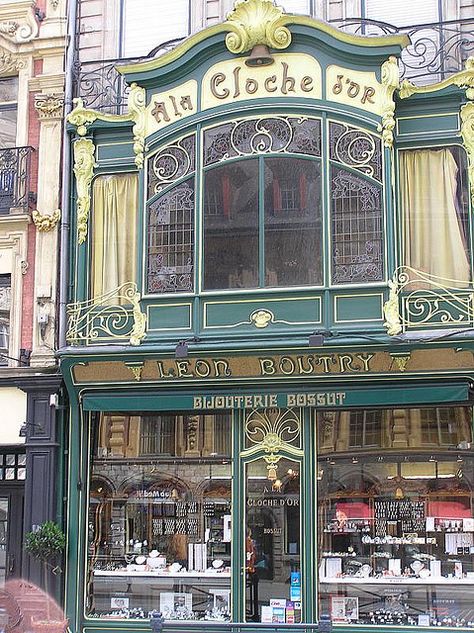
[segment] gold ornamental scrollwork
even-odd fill
[[[263,458],[267,465],[268,477],[271,481],[277,479],[278,463],[282,457],[281,452],[285,451],[296,456],[300,456],[304,453],[301,449],[301,413],[299,409],[268,408],[266,409],[253,410],[246,416],[244,429],[247,448],[241,452],[242,457],[263,453]]]
[[[143,168],[145,147],[146,123],[146,94],[145,89],[139,86],[135,83],[132,83],[128,98],[128,107],[130,116],[134,123],[133,129],[134,141],[133,150],[135,154],[135,164],[139,169]]]
[[[250,321],[255,327],[260,329],[265,328],[274,321],[274,315],[271,311],[264,309],[259,309],[251,313],[249,319]]]
[[[88,345],[109,340],[128,339],[131,345],[139,345],[145,336],[146,324],[146,316],[140,309],[140,296],[135,283],[128,282],[113,290],[87,301],[70,304],[67,308],[68,324],[66,338],[69,344],[74,345],[84,344]],[[137,374],[133,374],[137,380]]]
[[[85,107],[82,98],[79,97],[72,100],[75,105],[74,109],[67,115],[67,121],[76,127],[77,134],[80,136],[86,136],[89,126],[97,120],[108,122],[114,122],[131,121],[133,120],[130,114],[117,115],[113,114],[107,114],[91,109]]]
[[[61,213],[59,209],[57,209],[51,214],[43,214],[36,210],[32,211],[32,218],[35,225],[39,232],[48,232],[54,229],[61,217]]]
[[[286,25],[290,21],[281,8],[276,6],[272,0],[239,0],[235,5],[233,11],[229,14],[225,25],[230,32],[226,36],[226,46],[231,53],[238,54],[247,52],[257,45],[264,45],[276,49],[285,49],[291,44],[291,34]]]
[[[424,94],[436,92],[452,85],[454,85],[466,90],[466,95],[468,99],[474,99],[474,57],[471,56],[466,60],[464,69],[452,75],[443,81],[423,86],[417,86],[405,79],[401,84],[399,94],[402,99],[408,98],[414,94]]]
[[[467,281],[440,277],[420,271],[408,266],[401,266],[395,270],[393,277],[389,282],[389,296],[384,305],[385,326],[389,335],[394,336],[411,328],[463,326],[474,327],[474,288]]]
[[[91,184],[93,176],[94,168],[96,164],[94,159],[95,147],[92,140],[82,138],[75,141],[73,145],[74,159],[74,172],[76,180],[77,200],[77,227],[78,243],[81,244],[86,240],[88,219],[91,203]]]
[[[460,132],[468,158],[468,172],[470,185],[472,204],[474,207],[474,102],[470,102],[461,107],[461,127]]]
[[[393,131],[395,127],[395,105],[394,96],[395,90],[399,88],[400,82],[400,77],[397,59],[392,55],[387,61],[382,64],[381,71],[382,96],[381,99],[381,111],[382,121],[379,129],[382,133],[382,137],[385,147],[392,148],[394,139],[393,135]]]

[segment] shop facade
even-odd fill
[[[66,609],[74,630],[140,627],[154,609],[181,630],[202,629],[209,622],[258,622],[272,625],[316,622],[328,614],[336,627],[373,626],[473,627],[474,545],[472,418],[472,263],[469,173],[472,157],[472,104],[466,102],[466,88],[474,84],[472,65],[442,84],[424,88],[399,83],[396,57],[407,43],[405,37],[365,38],[350,36],[308,18],[286,15],[266,0],[239,2],[227,21],[199,33],[160,58],[120,69],[130,87],[127,115],[112,115],[84,108],[80,101],[69,116],[75,205],[71,209],[70,270],[67,345],[61,352],[61,369],[71,402],[67,469],[69,550],[66,574]]]

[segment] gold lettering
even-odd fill
[[[340,355],[339,358],[340,371],[341,373],[345,373],[347,371],[357,371],[361,368],[360,367],[352,365],[353,361],[353,357],[350,355]]]
[[[271,375],[275,374],[275,366],[274,359],[270,358],[263,358],[259,359],[261,374],[262,375]]]
[[[356,354],[357,358],[361,360],[364,365],[363,371],[365,372],[369,372],[370,370],[369,364],[371,360],[374,356],[374,354],[366,353],[362,354]]]
[[[240,71],[240,67],[236,67],[233,72],[234,80],[234,92],[233,97],[235,98],[239,96],[240,94],[240,88],[239,79]]]
[[[365,86],[364,89],[364,93],[361,100],[361,104],[365,104],[367,101],[373,104],[375,103],[372,98],[375,94],[375,90],[373,87],[369,87]]]
[[[174,377],[175,373],[173,369],[171,367],[165,375],[164,371],[164,367],[162,362],[161,361],[157,361],[157,366],[158,370],[159,378],[167,378]]]
[[[213,360],[215,376],[220,377],[221,375],[225,376],[227,377],[232,375],[232,373],[229,367],[229,362],[226,360]],[[222,369],[222,375],[221,373],[221,367]]]
[[[182,97],[180,101],[180,105],[183,110],[187,110],[192,111],[193,109],[191,98],[189,95],[187,95]]]
[[[182,115],[182,114],[178,109],[178,108],[175,97],[173,95],[169,95],[169,99],[171,100],[174,110],[175,116],[177,116],[181,117]]]
[[[276,394],[270,394],[269,399],[269,407],[278,407],[277,396]]]
[[[297,359],[298,370],[300,374],[309,374],[313,373],[314,369],[314,367],[312,363],[313,357],[311,356],[307,356],[306,359],[308,366],[308,368],[304,368],[303,364],[305,357],[303,356],[297,356],[296,361]]]
[[[305,92],[311,92],[313,89],[313,78],[309,76],[304,76],[301,81],[300,86],[302,91]]]
[[[282,62],[283,71],[283,75],[281,88],[281,92],[285,95],[289,92],[295,92],[295,79],[288,75],[288,63]]]
[[[334,361],[332,356],[320,356],[316,358],[318,366],[319,365],[323,364],[323,372],[326,373],[330,373],[331,369],[330,371],[329,363]]]
[[[193,408],[196,409],[202,409],[202,397],[194,397],[193,400]]]
[[[225,74],[221,73],[217,73],[211,77],[210,82],[210,89],[213,96],[219,99],[224,99],[228,97],[230,93],[228,89],[224,88],[220,94],[217,90],[217,87],[224,82],[226,78]]]
[[[343,405],[346,395],[344,392],[340,392],[335,394],[339,405]]]
[[[294,374],[295,370],[295,365],[293,361],[290,357],[282,357],[280,361],[279,366],[281,372],[286,375],[290,375]]]
[[[248,78],[245,85],[245,89],[248,94],[254,94],[258,89],[258,83],[255,79],[249,78]]]
[[[343,88],[342,83],[343,75],[337,75],[337,80],[332,89],[333,94],[335,94],[337,95],[341,93]]]
[[[351,81],[347,78],[346,83],[349,83],[349,89],[348,87],[347,93],[350,98],[354,98],[358,95],[360,90],[360,86],[358,83]]]
[[[200,359],[196,361],[195,365],[194,370],[197,376],[204,378],[209,376],[211,372],[211,368],[210,365],[205,361]],[[201,370],[201,367],[203,367],[203,370]]]
[[[266,91],[271,93],[276,91],[277,89],[276,85],[273,86],[275,87],[270,87],[270,84],[276,84],[277,79],[276,75],[271,75],[265,80],[264,85]]]
[[[254,406],[253,401],[253,397],[249,395],[244,397],[244,404],[245,408],[251,408]]]
[[[176,361],[176,365],[178,372],[178,377],[192,377],[192,374],[188,372],[189,368],[189,361],[187,360],[182,360],[180,361]]]
[[[155,102],[155,106],[151,113],[151,114],[155,119],[160,124],[162,120],[169,123],[170,118],[167,112],[166,107],[164,102]]]

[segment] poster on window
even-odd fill
[[[188,618],[192,613],[192,593],[180,593],[164,592],[160,594],[160,611],[165,619],[179,619]]]
[[[331,619],[336,622],[345,622],[359,619],[359,606],[358,597],[331,597]]]

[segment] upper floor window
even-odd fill
[[[187,36],[190,32],[190,0],[175,0],[168,2],[153,3],[148,0],[123,0],[122,31],[122,48],[121,57],[133,57],[144,56],[161,44],[171,40]]]
[[[471,277],[469,225],[468,216],[468,192],[466,158],[464,153],[459,147],[431,148],[407,150],[400,153],[400,182],[403,224],[403,237],[404,263],[419,271],[435,276],[467,284]]]
[[[8,365],[9,347],[11,295],[11,276],[8,274],[0,274],[0,365]]]
[[[316,118],[291,116],[275,116],[261,119],[240,119],[204,129],[201,148],[202,177],[196,179],[196,139],[194,134],[182,138],[160,149],[149,158],[147,173],[147,234],[146,289],[149,294],[194,292],[197,276],[204,291],[235,289],[277,288],[377,282],[384,279],[382,168],[382,151],[380,137],[342,122],[330,121],[327,127],[327,144],[322,144],[322,121]],[[195,217],[197,207],[200,211],[199,232],[196,236]],[[199,271],[195,271],[195,253],[201,252]]]
[[[16,147],[17,120],[17,107],[18,77],[9,77],[11,78],[0,79],[0,149],[10,147]]]

